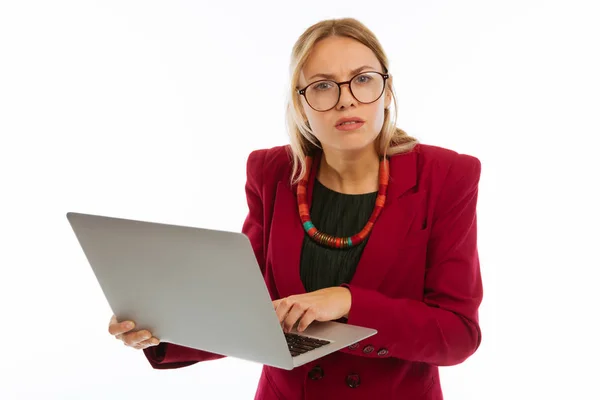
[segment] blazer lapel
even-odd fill
[[[302,246],[304,235],[304,230],[300,219],[295,195],[288,183],[281,181],[277,187],[269,244],[270,262],[278,292],[281,298],[306,292],[299,275],[299,269]]]
[[[307,293],[300,276],[300,266],[301,254],[305,233],[299,214],[296,193],[297,185],[291,186],[287,178],[290,174],[283,174],[286,178],[278,182],[271,229],[269,250],[273,272],[278,292],[282,298],[292,295]],[[318,153],[313,162],[313,166],[308,180],[307,195],[308,204],[312,203],[312,195],[317,168],[320,158]]]
[[[422,193],[410,191],[417,184],[417,158],[416,149],[411,152],[395,155],[390,158],[390,177],[385,205],[378,219],[375,223],[364,249],[355,273],[350,284],[369,289],[377,289],[386,276],[390,268],[397,263],[401,256],[401,243],[408,233],[420,203],[423,199]]]

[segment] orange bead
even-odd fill
[[[319,243],[329,247],[340,248],[346,248],[358,245],[368,237],[386,201],[386,195],[389,178],[389,161],[386,157],[381,159],[379,169],[379,188],[374,209],[369,220],[361,231],[352,237],[340,238],[329,235],[319,231],[310,221],[310,208],[308,204],[307,194],[308,190],[308,178],[310,177],[313,160],[312,156],[306,156],[306,171],[296,189],[298,206],[298,210],[305,230],[312,239]]]

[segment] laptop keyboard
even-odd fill
[[[307,352],[323,346],[330,343],[329,341],[312,338],[295,334],[289,333],[284,333],[285,335],[289,350],[293,358],[294,357]]]

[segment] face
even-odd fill
[[[352,94],[348,85],[342,85],[339,101],[333,108],[327,111],[317,111],[310,106],[304,96],[301,97],[304,118],[308,121],[314,135],[320,142],[324,150],[347,151],[354,151],[372,148],[375,140],[382,128],[384,120],[384,109],[389,107],[392,97],[389,89],[390,79],[388,79],[384,93],[375,101],[369,104],[360,103]],[[303,88],[312,83],[321,80],[328,79],[340,82],[346,81],[363,72],[371,71],[384,72],[381,65],[373,52],[361,43],[352,39],[344,37],[329,37],[318,42],[313,49],[301,72],[298,87]],[[361,88],[371,85],[369,76],[361,76],[352,85],[356,95],[361,101],[365,101],[364,97],[367,92]],[[365,122],[354,130],[351,126],[338,126],[337,122],[342,118],[359,118]],[[317,96],[323,97],[326,90],[331,90],[337,93],[336,88],[325,83],[317,88],[319,94],[313,93],[313,100]],[[330,76],[325,77],[318,74],[325,74]],[[362,66],[367,67],[357,71]],[[315,102],[311,100],[313,107]]]

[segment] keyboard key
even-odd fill
[[[323,346],[330,343],[329,341],[317,339],[290,333],[285,333],[285,335],[289,350],[291,355],[294,357],[307,352]]]

